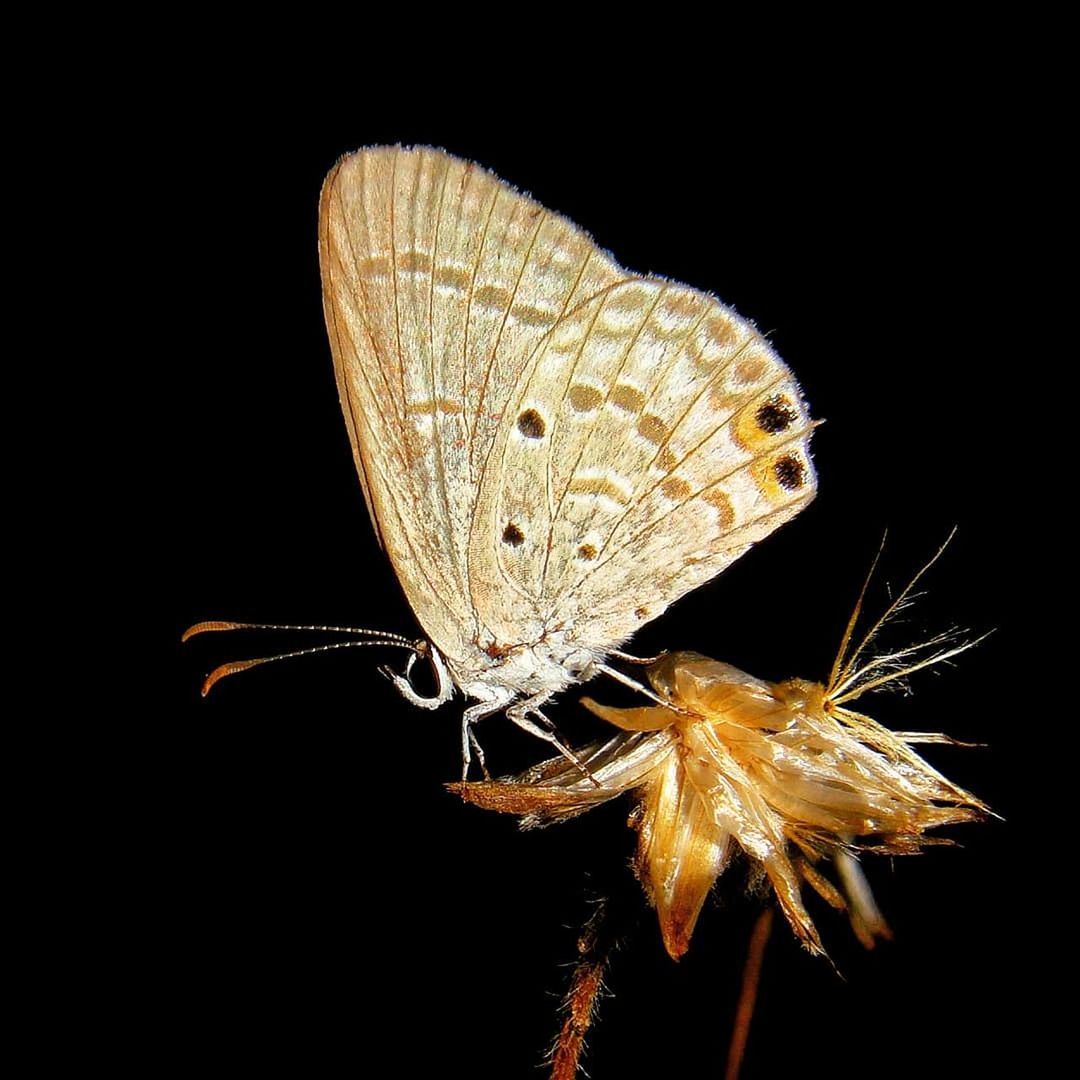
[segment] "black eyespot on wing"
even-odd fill
[[[787,491],[794,491],[803,486],[806,476],[806,469],[801,459],[796,455],[790,454],[777,459],[773,466],[774,474],[778,483]]]
[[[527,438],[534,439],[539,439],[544,436],[546,429],[545,421],[539,412],[530,408],[520,414],[517,421],[517,426],[520,433]]]
[[[502,535],[502,541],[507,544],[513,547],[518,547],[525,541],[525,535],[517,525],[511,522],[507,524]]]
[[[755,415],[757,426],[764,432],[768,434],[778,434],[788,429],[798,418],[799,414],[795,407],[785,398],[777,396],[761,405]]]

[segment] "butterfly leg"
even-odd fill
[[[491,700],[483,701],[465,709],[462,718],[462,782],[468,782],[468,774],[474,750],[486,780],[490,780],[491,776],[487,768],[484,754],[475,733],[472,729],[475,723],[503,709],[511,698],[509,695],[497,694]]]
[[[550,743],[588,779],[597,787],[601,786],[586,766],[558,736],[555,726],[546,715],[541,712],[538,706],[550,697],[550,693],[541,693],[507,709],[506,714],[512,722],[536,737]],[[529,719],[530,713],[541,721],[542,726]]]
[[[650,657],[639,657],[617,650],[613,650],[608,655],[625,662],[637,665],[650,665],[660,660],[666,653],[662,652]]]
[[[470,723],[463,719],[462,732],[463,782],[467,782],[467,776],[471,761],[473,751],[481,768],[485,780],[489,782],[492,778],[486,764],[485,756],[481,746]]]
[[[678,713],[685,713],[684,709],[679,708],[670,701],[659,696],[652,690],[642,683],[603,663],[597,663],[592,666],[593,672],[606,675],[629,688],[641,693],[655,702]]]

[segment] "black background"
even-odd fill
[[[315,230],[319,184],[339,154],[370,143],[430,143],[479,162],[585,228],[625,266],[709,289],[769,333],[823,423],[813,442],[820,494],[797,519],[638,634],[633,649],[694,648],[765,678],[823,677],[881,534],[889,529],[883,578],[902,584],[956,525],[958,533],[899,635],[915,637],[955,623],[996,634],[948,668],[916,678],[914,696],[885,695],[863,705],[892,728],[946,731],[985,749],[928,748],[932,762],[990,803],[1005,819],[951,831],[961,846],[866,866],[896,939],[865,955],[839,915],[811,906],[836,968],[801,951],[781,920],[774,926],[744,1076],[773,1076],[792,1068],[839,1077],[978,1074],[1018,1048],[1036,1011],[1024,961],[1041,907],[1026,859],[1036,820],[1027,806],[1036,785],[1018,748],[1015,664],[1029,632],[1017,616],[1026,575],[1022,538],[1042,509],[1028,507],[1032,416],[1013,405],[1040,352],[1030,315],[1017,300],[1017,262],[1032,224],[1017,162],[1033,137],[1023,108],[995,89],[941,76],[931,92],[860,83],[762,106],[750,86],[660,111],[628,94],[587,109],[535,99],[485,119],[480,85],[461,98],[403,109],[364,85],[342,118],[235,91],[219,99],[171,100],[133,182],[144,217],[135,242],[133,287],[148,296],[142,339],[154,355],[154,424],[170,468],[153,648],[175,663],[136,746],[144,811],[126,825],[138,887],[119,917],[138,944],[130,971],[139,1028],[165,1060],[319,1075],[342,1066],[365,1073],[383,1052],[415,1074],[532,1077],[554,1030],[576,932],[596,895],[616,893],[642,914],[614,962],[587,1059],[592,1077],[721,1074],[749,928],[762,900],[746,895],[743,867],[723,877],[682,963],[671,963],[628,865],[633,843],[622,802],[558,828],[521,835],[512,820],[464,806],[440,786],[458,774],[460,698],[434,714],[411,709],[374,669],[390,655],[349,650],[256,670],[198,697],[202,675],[221,661],[307,644],[307,639],[210,635],[179,648],[181,629],[204,618],[358,625],[415,633],[415,623],[368,522],[336,397],[321,308]],[[499,717],[478,732],[496,773],[517,768],[543,751]],[[551,714],[575,742],[597,731],[567,692]]]

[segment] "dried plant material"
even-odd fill
[[[804,882],[834,906],[848,911],[857,934],[866,945],[889,932],[853,859],[861,850],[904,855],[947,840],[926,836],[929,829],[980,819],[988,810],[978,799],[941,775],[912,749],[913,742],[948,741],[944,736],[893,732],[848,705],[860,695],[953,656],[971,645],[938,637],[920,645],[861,659],[885,622],[906,604],[923,569],[849,654],[862,596],[850,621],[828,685],[794,679],[772,684],[694,652],[674,652],[648,667],[648,679],[663,705],[617,709],[584,699],[589,710],[622,730],[617,737],[579,751],[591,779],[557,758],[509,780],[451,786],[466,799],[483,807],[523,814],[525,828],[562,820],[629,790],[638,801],[631,820],[638,833],[636,872],[658,914],[665,947],[675,960],[685,953],[705,898],[737,847],[763,870],[792,929],[810,952],[823,953],[820,938],[801,897]],[[838,864],[843,891],[837,889],[818,868],[826,858]]]
[[[772,908],[766,908],[759,914],[750,938],[736,1013],[725,1072],[725,1080],[738,1080],[749,1034],[751,1022],[757,998],[765,950],[772,929],[773,913]]]
[[[564,1019],[551,1053],[551,1067],[550,1080],[571,1080],[577,1076],[586,1036],[595,1015],[598,999],[603,990],[603,978],[609,955],[615,945],[607,925],[607,905],[601,901],[583,928],[577,942],[578,960],[575,965],[569,988],[562,1004]]]

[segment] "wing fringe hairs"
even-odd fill
[[[913,672],[947,661],[978,643],[954,631],[894,651],[872,654],[871,649],[883,627],[912,601],[914,587],[944,549],[944,545],[858,640],[855,635],[876,558],[848,623],[827,684],[795,679],[772,684],[694,652],[667,653],[647,669],[649,681],[666,705],[615,709],[584,698],[585,707],[622,730],[615,736],[577,751],[592,777],[586,778],[562,757],[546,761],[518,776],[489,782],[449,784],[451,790],[480,807],[521,815],[524,829],[568,819],[628,791],[637,801],[630,823],[639,835],[634,869],[658,915],[664,944],[674,960],[685,953],[707,894],[737,848],[763,870],[794,933],[813,954],[825,952],[801,895],[804,882],[836,909],[847,911],[857,935],[866,947],[889,932],[855,860],[860,853],[911,854],[928,845],[952,842],[926,833],[938,827],[982,819],[990,811],[980,800],[943,776],[912,749],[913,744],[954,742],[942,734],[891,731],[849,705],[863,694],[888,686],[902,686]],[[839,890],[819,869],[830,858],[842,885]]]

